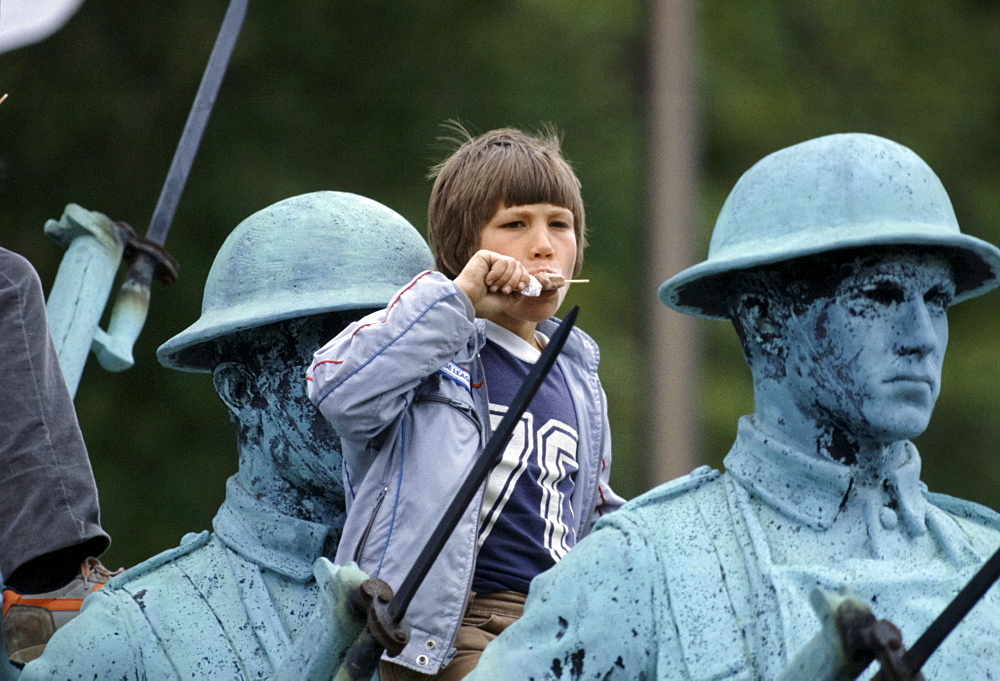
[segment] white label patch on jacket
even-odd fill
[[[454,362],[450,362],[445,366],[437,371],[439,373],[453,381],[471,393],[471,374]]]

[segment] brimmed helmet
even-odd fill
[[[669,307],[694,316],[727,319],[727,297],[739,289],[739,272],[758,267],[836,250],[890,246],[931,247],[952,259],[956,288],[955,303],[981,294],[999,285],[1000,250],[992,244],[961,233],[950,201],[942,184],[931,168],[910,149],[889,140],[869,134],[851,133],[820,137],[776,152],[759,161],[741,177],[726,200],[714,228],[707,260],[684,270],[661,284],[659,298]]]
[[[415,228],[400,215],[376,201],[350,193],[322,191],[289,198],[262,209],[239,224],[221,246],[207,277],[200,319],[157,349],[158,360],[165,366],[188,371],[212,371],[212,343],[229,334],[293,318],[338,311],[386,307],[395,293],[418,273],[434,265],[428,247]]]

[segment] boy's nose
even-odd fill
[[[532,257],[547,257],[553,254],[554,250],[552,246],[550,235],[544,225],[536,226],[532,231],[533,236],[532,247]]]

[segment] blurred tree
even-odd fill
[[[644,144],[648,82],[645,49],[649,7],[638,0],[442,0],[432,3],[303,1],[253,2],[167,244],[182,265],[175,287],[155,286],[149,321],[136,349],[137,367],[122,374],[107,374],[93,364],[85,371],[76,402],[102,494],[105,523],[116,539],[106,563],[128,565],[175,544],[183,532],[208,528],[235,462],[234,434],[206,376],[165,370],[155,361],[155,347],[196,320],[207,269],[224,238],[241,219],[281,198],[322,188],[353,191],[382,201],[424,229],[429,167],[447,155],[441,123],[456,118],[477,132],[504,125],[535,128],[549,121],[564,132],[565,150],[582,179],[591,235],[584,272],[594,283],[573,288],[569,300],[582,306],[580,324],[599,342],[616,446],[613,484],[630,497],[660,482],[642,477],[644,453],[658,446],[642,434],[648,357],[638,338],[643,319],[664,309],[642,282],[643,163],[655,150]],[[723,198],[741,173],[767,152],[830,132],[867,131],[896,139],[924,157],[946,183],[965,231],[1000,242],[999,212],[1000,6],[986,0],[892,0],[884,3],[772,0],[739,3],[705,0],[698,4],[702,190],[697,225],[700,258]],[[41,43],[0,55],[0,91],[11,95],[0,107],[0,243],[32,259],[46,284],[52,282],[61,252],[42,235],[42,226],[70,201],[128,222],[144,233],[225,8],[225,0],[137,3],[87,1],[61,31]],[[941,399],[930,429],[919,441],[931,487],[1000,507],[1000,465],[991,451],[1000,438],[993,346],[1000,335],[1000,292],[956,307]],[[699,403],[705,459],[717,466],[733,438],[737,416],[750,410],[750,381],[732,332],[726,324],[701,322],[704,383]]]
[[[422,230],[430,186],[425,173],[450,150],[438,141],[446,121],[457,118],[476,132],[507,124],[532,129],[550,122],[564,133],[566,153],[582,178],[592,239],[584,272],[596,285],[575,288],[569,299],[582,305],[581,323],[605,349],[603,366],[622,463],[616,467],[616,484],[631,496],[645,488],[639,468],[630,468],[628,451],[637,449],[641,406],[634,325],[641,307],[627,303],[635,297],[633,272],[616,264],[632,257],[641,226],[637,75],[641,57],[636,2],[541,1],[405,3],[307,0],[294,3],[253,2],[167,243],[181,264],[181,278],[173,288],[154,286],[150,318],[135,351],[137,367],[121,374],[108,374],[91,362],[75,399],[101,491],[105,525],[116,540],[105,563],[129,565],[176,543],[183,532],[207,528],[223,494],[223,479],[236,469],[234,434],[206,376],[167,371],[156,363],[154,348],[197,319],[202,288],[214,254],[232,228],[247,215],[285,197],[323,188],[363,193],[394,208]],[[0,56],[3,89],[12,95],[0,108],[0,243],[27,255],[50,283],[62,253],[42,235],[42,225],[72,201],[145,230],[227,3],[184,0],[172,3],[86,2],[63,30],[41,43]],[[622,314],[601,316],[609,308]]]

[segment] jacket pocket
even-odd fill
[[[471,422],[477,429],[481,431],[482,425],[475,412],[473,406],[464,402],[437,394],[426,393],[417,395],[414,400],[414,403],[420,403],[427,402],[441,404],[449,406],[455,409]]]

